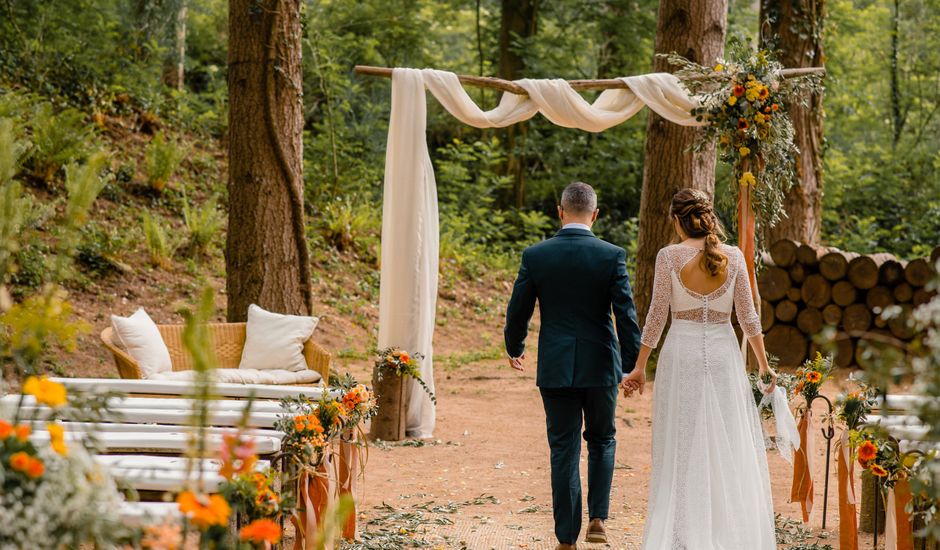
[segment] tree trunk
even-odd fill
[[[784,203],[786,217],[775,226],[766,230],[767,243],[783,238],[788,238],[813,245],[819,244],[821,227],[822,172],[823,115],[821,94],[811,94],[805,107],[794,102],[787,109],[794,126],[794,141],[800,152],[796,160],[797,180],[786,195]],[[762,47],[772,51],[777,51],[781,62],[787,68],[822,66],[824,58],[822,39],[825,0],[760,0],[761,22],[760,32]]]
[[[188,0],[177,0],[174,7],[173,28],[173,43],[164,66],[164,83],[168,86],[178,90],[183,90],[184,84],[186,42],[188,7]]]
[[[689,151],[700,130],[674,124],[651,112],[648,116],[644,169],[640,208],[640,219],[635,297],[640,319],[644,320],[649,307],[657,251],[675,238],[672,220],[669,214],[670,201],[675,193],[684,188],[702,189],[712,195],[714,191],[714,176],[716,159],[714,143],[699,152]],[[727,7],[727,0],[662,0],[659,5],[654,52],[661,54],[676,52],[692,61],[710,66],[724,53]],[[663,59],[654,56],[652,72],[670,72],[674,69]]]
[[[302,171],[302,139],[303,121],[300,66],[301,46],[300,0],[267,0],[260,7],[257,0],[229,0],[229,181],[229,220],[226,247],[228,317],[230,321],[244,320],[250,303],[281,313],[311,314],[310,264],[305,234]]]
[[[501,0],[501,23],[499,39],[499,77],[508,80],[515,80],[522,77],[525,69],[525,61],[519,51],[519,43],[535,35],[537,28],[537,17],[539,0]],[[525,156],[517,153],[517,149],[521,149],[525,141],[526,127],[524,123],[507,127],[507,139],[508,157],[507,168],[513,179],[513,202],[516,207],[523,207],[525,194]]]
[[[901,103],[901,96],[899,78],[899,25],[900,19],[899,0],[894,0],[893,4],[892,19],[891,41],[890,78],[891,100],[893,139],[893,145],[896,146],[900,140],[905,121],[902,114]]]

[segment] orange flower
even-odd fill
[[[408,353],[403,351],[402,351],[399,356],[399,360],[403,363],[409,363],[410,361],[410,357]]]
[[[772,104],[771,107],[772,110],[776,112],[777,111],[779,110],[779,106],[776,104]]]
[[[9,461],[11,468],[15,471],[25,472],[27,469],[32,459],[26,452],[20,451],[11,455]]]
[[[861,467],[866,470],[868,469],[872,461],[868,460],[863,460],[859,459],[858,462]]]
[[[17,439],[21,442],[27,441],[31,433],[31,428],[27,425],[17,425],[14,429],[15,434]]]
[[[198,497],[190,491],[184,491],[178,496],[177,501],[181,513],[187,516],[197,528],[203,529],[217,525],[226,525],[232,509],[222,496],[216,494],[208,497]]]
[[[858,451],[858,456],[859,460],[867,462],[875,458],[878,450],[876,445],[872,442],[867,440],[862,442],[859,446]]]
[[[816,371],[809,371],[806,375],[806,380],[811,383],[819,383],[822,379],[822,374]]]
[[[34,396],[37,402],[55,408],[66,404],[67,400],[67,392],[65,386],[59,383],[50,380],[44,376],[38,378],[32,375],[23,384],[23,392]]]
[[[32,478],[37,478],[41,476],[44,472],[45,467],[43,462],[38,459],[31,459],[26,471],[27,475]]]
[[[804,382],[800,381],[794,389],[795,394],[796,393],[800,393],[803,391],[804,387]]]
[[[749,126],[748,121],[744,118],[739,118],[737,126],[738,129],[741,130],[747,129]]]
[[[763,100],[770,96],[769,95],[769,91],[767,87],[761,87],[759,90],[759,97],[762,101]]]
[[[256,543],[268,543],[275,544],[279,542],[281,538],[281,530],[279,525],[275,522],[269,519],[258,519],[248,524],[239,531],[239,538],[243,541],[248,541]]]
[[[734,96],[736,97],[740,97],[744,95],[745,93],[745,87],[739,84],[734,86],[732,91]]]
[[[0,420],[0,440],[8,438],[13,432],[13,426],[9,423],[1,419]]]
[[[889,474],[883,467],[877,464],[872,464],[869,469],[874,476],[881,477],[885,477]]]

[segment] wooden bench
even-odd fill
[[[246,323],[209,323],[207,327],[210,341],[218,363],[217,368],[237,369],[240,363],[246,337]],[[192,359],[185,349],[182,336],[185,325],[156,325],[168,349],[174,371],[188,371],[193,369]],[[108,327],[101,332],[100,337],[106,348],[112,353],[120,376],[125,379],[143,379],[139,364],[128,353],[120,348],[115,341],[112,328]],[[319,373],[324,384],[328,384],[331,358],[330,353],[311,338],[305,342],[303,352],[308,368]]]

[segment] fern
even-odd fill
[[[183,212],[184,222],[188,232],[188,246],[190,255],[196,257],[207,256],[224,224],[224,218],[217,206],[217,202],[214,197],[208,200],[199,207],[194,208],[190,206],[189,202],[184,196],[183,205]]]
[[[153,216],[149,213],[145,212],[142,217],[143,230],[146,244],[153,265],[164,269],[168,269],[172,266],[171,259],[175,253],[176,247],[157,218]]]
[[[158,132],[147,146],[145,153],[145,166],[147,181],[151,188],[160,193],[168,184],[186,155],[186,151],[176,142],[165,138],[162,132]]]
[[[27,158],[27,164],[30,169],[30,176],[44,184],[50,184],[62,168],[68,163],[82,161],[87,157],[89,144],[93,142],[94,134],[90,127],[84,124],[82,113],[74,109],[67,109],[57,114],[49,103],[40,103],[33,108],[29,124],[31,131],[32,145]]]
[[[19,168],[20,157],[25,149],[24,144],[16,138],[13,121],[5,118],[0,118],[0,286],[1,288],[11,270],[11,261],[18,249],[18,237],[24,224],[24,213],[29,210],[27,201],[23,198],[21,185],[11,180]]]
[[[108,163],[108,156],[102,150],[91,156],[85,164],[72,163],[66,166],[66,189],[68,196],[68,200],[66,208],[66,221],[77,229],[82,226],[88,221],[88,215],[92,205],[108,180],[101,175]]]

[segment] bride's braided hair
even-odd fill
[[[717,276],[727,268],[728,258],[720,250],[720,244],[725,236],[724,229],[719,219],[715,214],[711,199],[705,192],[697,189],[683,189],[674,196],[671,203],[670,213],[677,218],[682,229],[689,238],[704,238],[704,248],[701,263],[702,268],[712,276]]]

